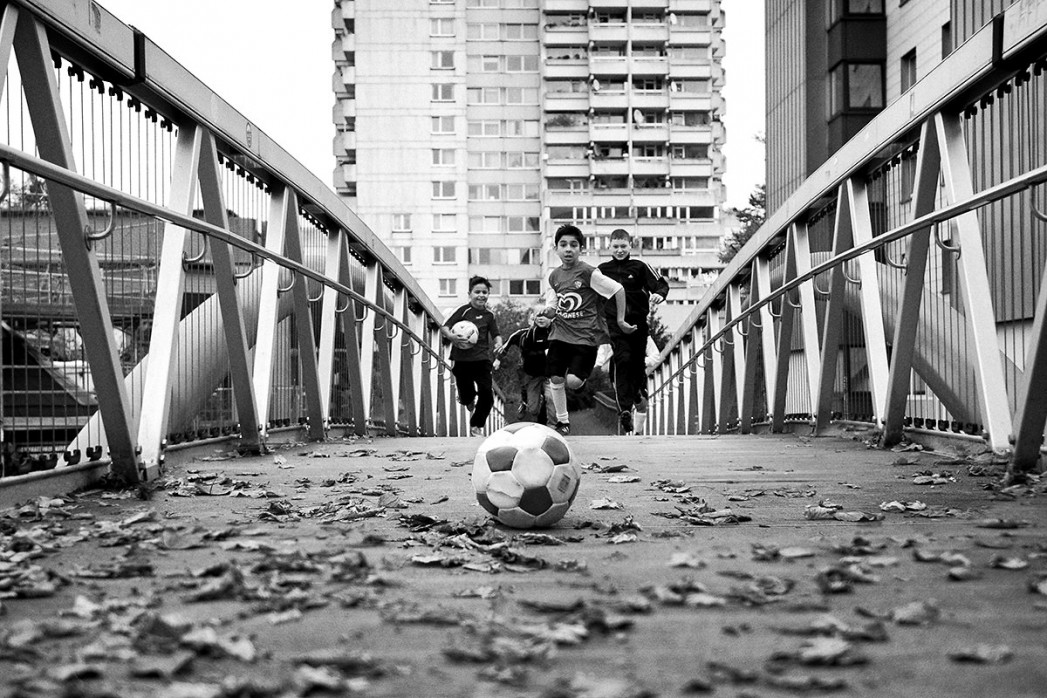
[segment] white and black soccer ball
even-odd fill
[[[547,527],[560,520],[568,510],[577,495],[581,473],[567,442],[559,433],[545,426],[521,421],[492,433],[479,447],[474,460],[472,480],[478,503],[500,522],[515,528]]]
[[[474,345],[478,342],[479,332],[478,327],[472,322],[468,320],[461,320],[453,325],[450,332],[458,339],[464,341],[470,345]]]

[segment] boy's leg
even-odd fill
[[[527,418],[535,422],[539,422],[541,417],[540,412],[543,385],[545,381],[544,377],[526,375],[523,387],[526,394],[525,408]]]
[[[494,405],[492,382],[492,366],[490,362],[484,361],[474,362],[473,377],[476,388],[476,405],[470,420],[470,427],[483,428]]]
[[[473,378],[473,374],[472,365],[476,362],[470,362],[456,361],[451,371],[455,378],[458,400],[459,403],[468,407],[471,409],[476,399],[476,390]]]
[[[558,429],[563,425],[569,424],[569,418],[565,388],[565,382],[572,354],[572,345],[554,339],[550,344],[547,353],[547,369],[549,373],[549,397],[555,416],[555,422]]]

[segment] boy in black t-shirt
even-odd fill
[[[470,436],[482,436],[482,431],[494,403],[492,383],[492,370],[491,347],[497,352],[501,349],[502,341],[495,317],[487,308],[491,285],[485,277],[475,276],[469,280],[469,302],[453,312],[441,329],[441,334],[453,343],[450,358],[453,362],[452,373],[455,377],[459,402],[472,412],[470,420]],[[455,337],[451,332],[450,328],[463,319],[473,323],[478,328],[478,338],[474,345]]]
[[[520,416],[526,420],[541,423],[546,422],[541,413],[544,387],[547,381],[546,353],[549,343],[550,328],[552,320],[536,310],[532,311],[531,325],[513,332],[495,354],[496,362],[514,345],[520,350],[522,367],[520,372],[522,400]]]

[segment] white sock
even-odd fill
[[[646,412],[635,411],[633,423],[634,425],[633,433],[639,435],[643,430],[647,416]]]
[[[564,383],[559,383],[550,381],[550,394],[555,411],[557,422],[565,423],[569,423],[569,416],[567,406],[567,398]]]

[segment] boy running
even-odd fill
[[[641,394],[647,381],[645,361],[647,340],[649,335],[648,317],[651,307],[664,301],[669,289],[668,282],[643,260],[633,260],[630,256],[632,237],[625,229],[615,229],[610,237],[612,259],[600,264],[598,269],[608,277],[622,284],[625,290],[626,306],[625,319],[638,327],[635,333],[625,333],[609,321],[615,316],[610,306],[605,308],[612,350],[611,371],[619,414],[620,433],[625,434],[634,432],[633,408],[637,408],[637,419],[646,414],[646,402]]]
[[[538,423],[546,423],[542,415],[544,387],[547,381],[546,357],[549,341],[551,319],[540,314],[541,307],[532,310],[531,324],[510,334],[499,351],[495,353],[496,363],[514,345],[518,347],[521,357],[520,377],[522,398],[520,416],[526,420]]]
[[[624,287],[579,258],[584,245],[584,234],[574,225],[566,224],[557,229],[554,235],[555,248],[562,264],[549,272],[547,279],[546,308],[542,313],[554,317],[547,358],[547,367],[550,378],[550,395],[556,414],[558,432],[565,435],[570,433],[569,418],[565,388],[579,389],[591,373],[594,366],[599,345],[606,342],[607,332],[600,308],[603,299],[615,298],[615,324],[622,333],[629,334],[637,329],[625,319],[626,304]]]
[[[495,317],[487,308],[491,284],[485,277],[475,276],[469,280],[469,302],[456,309],[441,328],[441,334],[453,344],[449,357],[453,362],[452,373],[455,377],[459,402],[471,412],[470,425],[470,436],[483,436],[482,431],[494,403],[492,383],[491,345],[496,353],[501,349],[502,341]],[[478,338],[475,344],[470,344],[454,336],[449,329],[462,320],[467,320],[475,324],[478,330]]]

